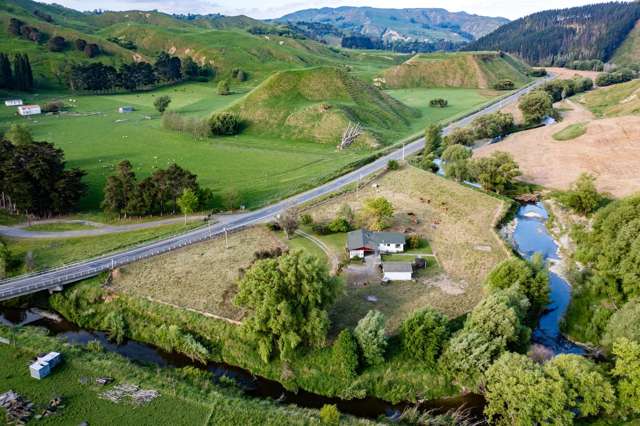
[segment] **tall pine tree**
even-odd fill
[[[33,78],[32,71],[27,54],[16,54],[14,64],[14,83],[13,88],[20,91],[31,91],[33,88]]]
[[[12,71],[9,56],[3,53],[0,53],[0,88],[11,89],[13,84]]]

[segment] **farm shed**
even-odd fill
[[[134,108],[131,106],[122,106],[118,108],[118,112],[121,113],[129,113],[134,111]]]
[[[18,106],[22,106],[23,104],[23,103],[22,99],[8,99],[10,100],[5,100],[5,106],[10,107]]]
[[[41,114],[41,107],[38,105],[24,105],[22,106],[18,106],[18,111],[19,115],[24,116],[28,116]]]
[[[383,262],[383,281],[408,281],[412,280],[413,268],[412,263],[408,262]]]
[[[60,363],[61,359],[61,354],[57,352],[51,352],[42,357],[38,357],[36,361],[29,366],[30,374],[33,378],[42,379],[48,376],[55,367]]]

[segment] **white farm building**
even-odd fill
[[[383,262],[382,266],[383,268],[383,281],[408,281],[412,280],[413,276],[413,267],[412,263],[408,262]]]
[[[24,105],[22,106],[18,106],[18,111],[19,115],[24,116],[28,116],[41,114],[41,107],[38,105]]]
[[[369,254],[403,253],[406,241],[404,234],[393,232],[373,232],[360,229],[355,231],[349,232],[347,236],[347,248],[351,259],[356,258],[363,258]]]
[[[23,104],[23,103],[22,99],[8,99],[10,100],[5,100],[5,106],[9,107],[22,106]]]

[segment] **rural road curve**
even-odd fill
[[[386,167],[389,160],[400,160],[405,156],[417,153],[424,147],[424,138],[420,138],[360,168],[315,188],[266,207],[234,217],[228,221],[208,225],[176,236],[130,248],[122,251],[40,272],[0,281],[0,301],[48,289],[59,289],[64,285],[97,275],[113,268],[163,253],[220,235],[227,231],[235,230],[268,220],[290,207],[300,205],[338,190]],[[476,118],[482,115],[495,112],[516,101],[524,94],[529,92],[555,76],[552,75],[542,79],[518,91],[511,95],[449,125],[442,132],[446,135],[455,128],[467,126]]]

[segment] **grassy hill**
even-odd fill
[[[497,82],[504,79],[512,80],[518,87],[529,81],[527,74],[527,66],[510,56],[493,52],[466,52],[462,53],[446,53],[420,54],[413,57],[401,65],[388,69],[382,74],[387,87],[392,88],[438,87],[491,88]]]
[[[634,27],[629,33],[622,44],[617,48],[611,60],[614,63],[619,65],[632,64],[640,61],[640,21],[638,21]]]
[[[595,114],[601,117],[615,117],[627,115],[640,114],[640,80],[633,80],[628,82],[614,85],[596,90],[585,94],[578,100]]]
[[[542,65],[563,65],[572,60],[599,59],[605,62],[610,60],[615,51],[625,40],[640,18],[640,2],[610,2],[558,10],[558,9],[544,11],[521,18],[503,26],[467,46],[464,50],[500,50],[515,54],[531,64]]]
[[[335,8],[306,9],[286,15],[278,19],[279,22],[319,22],[325,24],[330,24],[341,30],[380,39],[391,40],[395,39],[425,41],[444,41],[462,42],[473,40],[494,30],[509,21],[504,18],[487,17],[468,14],[464,12],[450,12],[444,9],[428,8],[398,9],[390,9],[366,7],[350,7],[346,6]]]
[[[358,139],[369,146],[387,142],[407,131],[410,126],[410,119],[419,116],[418,112],[374,87],[340,69],[331,67],[319,67],[317,68],[283,71],[272,76],[260,85],[230,109],[240,114],[243,120],[248,123],[248,131],[296,139],[309,139],[323,143],[338,144],[343,131],[350,122],[357,122],[364,126],[366,133]]]

